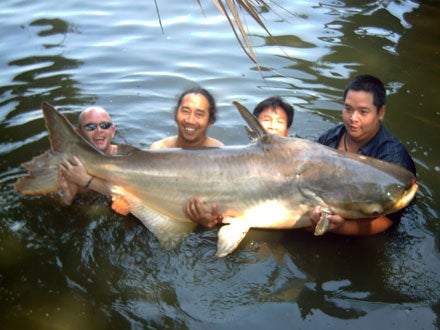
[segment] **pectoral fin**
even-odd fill
[[[328,215],[332,214],[331,213],[326,211],[322,211],[321,214],[320,220],[318,222],[315,228],[314,233],[315,236],[320,236],[327,232],[329,228],[330,224],[330,220],[328,219]]]
[[[216,257],[220,258],[225,256],[231,253],[236,249],[247,233],[250,228],[244,220],[237,218],[229,219],[225,219],[222,221],[230,223],[221,227],[218,233],[218,241],[217,248]]]
[[[125,190],[121,187],[108,184],[108,187],[111,192],[112,196],[118,198],[122,195],[129,206],[130,212],[142,222],[157,238],[163,247],[168,248],[173,246],[182,240],[184,236],[195,228],[196,223],[188,221],[189,222],[175,221],[149,207],[138,198]]]

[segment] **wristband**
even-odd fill
[[[87,183],[86,182],[85,188],[89,188],[89,187],[92,182],[94,178],[94,176],[91,176],[91,177]]]

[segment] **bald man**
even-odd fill
[[[118,145],[112,144],[112,140],[115,134],[116,129],[111,120],[110,116],[106,110],[100,107],[94,107],[86,108],[79,116],[77,132],[104,153],[112,155],[118,153]],[[91,189],[106,195],[109,195],[103,181],[87,173],[85,168],[78,158],[74,156],[72,160],[65,159],[60,163],[59,170],[59,177],[62,188],[62,203],[70,206],[77,193],[82,193]]]

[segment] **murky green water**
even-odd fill
[[[262,75],[241,50],[226,20],[209,1],[202,1],[204,12],[195,1],[158,0],[162,31],[153,1],[30,1],[4,0],[0,6],[0,156],[0,322],[2,329],[250,329],[315,329],[320,328],[435,329],[440,327],[440,274],[439,175],[440,5],[438,1],[281,1],[287,12],[274,5],[276,14],[262,10],[262,18],[276,39],[271,39],[247,17],[247,23],[259,62],[263,69]],[[116,141],[146,147],[155,140],[176,133],[171,113],[177,94],[195,82],[214,92],[219,106],[219,119],[209,133],[227,144],[246,144],[247,140],[242,121],[231,102],[236,99],[251,108],[263,98],[277,93],[292,103],[296,111],[291,135],[313,139],[340,120],[342,91],[349,80],[361,72],[379,76],[386,84],[389,94],[385,125],[404,142],[417,164],[420,187],[415,205],[407,212],[396,230],[369,238],[355,239],[330,236],[317,238],[304,231],[275,231],[253,230],[232,256],[219,260],[215,258],[216,231],[199,229],[174,250],[163,250],[150,232],[134,217],[123,217],[112,213],[105,199],[87,198],[68,208],[59,207],[52,196],[22,196],[13,192],[12,185],[24,172],[19,165],[50,147],[39,105],[42,100],[49,101],[75,121],[79,112],[92,103],[108,109],[118,127]]]

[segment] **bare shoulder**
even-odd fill
[[[225,145],[220,141],[214,138],[208,137],[207,138],[205,141],[205,147],[220,147]]]
[[[177,136],[173,136],[171,137],[166,138],[153,142],[150,147],[150,150],[154,150],[170,148],[176,148]]]

